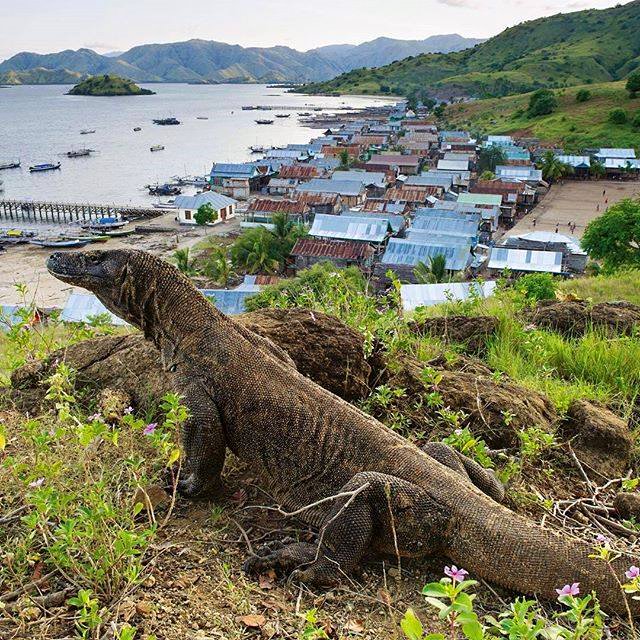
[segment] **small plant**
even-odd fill
[[[316,609],[311,609],[305,612],[304,617],[306,624],[302,631],[301,640],[327,640],[330,638],[325,631],[320,627]]]
[[[541,300],[555,299],[558,284],[552,274],[546,273],[526,274],[518,279],[515,285],[515,289],[524,295],[525,300],[530,303],[534,303]]]
[[[467,456],[475,460],[485,468],[492,468],[494,465],[488,454],[489,448],[483,440],[475,438],[467,427],[462,429],[457,429],[450,435],[443,439],[443,442],[448,445]]]
[[[624,109],[620,108],[615,108],[610,111],[608,115],[608,119],[610,123],[618,125],[622,125],[626,123],[628,119],[627,113]]]
[[[517,433],[521,444],[521,456],[523,460],[532,460],[537,458],[544,452],[555,445],[555,440],[553,434],[547,432],[537,427],[531,427]]]
[[[92,631],[102,624],[102,619],[98,612],[99,610],[99,603],[98,599],[94,597],[91,590],[81,589],[76,596],[69,599],[68,604],[76,608],[78,612],[75,624],[76,628],[83,639],[91,637]]]
[[[590,91],[586,89],[581,89],[577,91],[576,96],[576,101],[580,103],[583,103],[591,99],[592,95]]]

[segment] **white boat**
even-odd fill
[[[93,129],[82,129],[80,132],[80,134],[84,135],[96,133],[94,132],[97,130]]]
[[[162,145],[157,144],[159,145],[154,145],[150,147],[150,151],[153,152],[164,150],[166,148]]]
[[[21,164],[20,160],[15,160],[17,161],[12,161],[0,162],[0,170],[8,169],[19,168]]]

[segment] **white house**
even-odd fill
[[[180,195],[175,198],[175,204],[177,211],[177,221],[181,224],[196,224],[195,215],[200,206],[210,204],[217,215],[217,221],[222,221],[234,217],[236,212],[237,201],[224,195],[211,191],[191,196]]]

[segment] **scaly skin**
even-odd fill
[[[297,373],[287,356],[270,342],[251,333],[216,310],[176,268],[146,253],[126,250],[55,254],[47,261],[50,272],[61,280],[93,291],[108,309],[142,330],[160,351],[165,368],[174,373],[177,387],[192,415],[182,437],[188,473],[179,490],[192,498],[218,487],[227,448],[255,469],[284,507],[293,511],[344,492],[348,495],[324,502],[299,514],[300,519],[321,530],[319,546],[302,542],[265,550],[246,563],[252,573],[276,567],[309,584],[332,585],[354,569],[368,552],[414,557],[441,553],[477,576],[520,592],[554,599],[556,587],[579,580],[583,593],[596,590],[605,609],[624,613],[624,600],[614,576],[604,562],[590,559],[588,545],[562,538],[501,506],[502,489],[493,476],[470,460],[441,445],[431,444],[423,451],[366,414]],[[633,559],[624,556],[614,563],[614,572],[620,580]],[[639,602],[630,601],[634,614],[640,613]]]

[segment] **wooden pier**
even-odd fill
[[[113,217],[121,219],[150,219],[160,215],[164,212],[158,209],[144,207],[91,204],[44,202],[12,200],[0,200],[0,219],[10,220],[18,222],[22,221],[61,224],[78,221],[87,222],[104,217]]]

